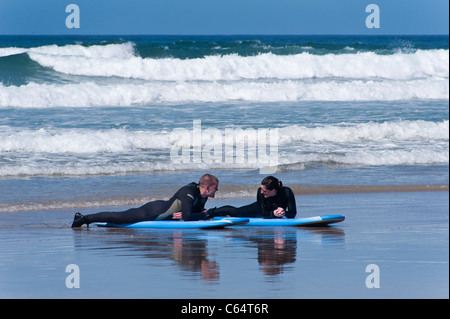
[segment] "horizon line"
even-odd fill
[[[260,33],[247,33],[225,34],[198,34],[194,33],[190,34],[162,33],[159,34],[155,33],[154,34],[148,33],[122,33],[98,34],[94,33],[78,34],[66,34],[52,33],[44,34],[46,33],[38,34],[25,34],[19,33],[15,34],[11,33],[7,34],[1,34],[0,32],[0,36],[445,36],[449,37],[449,34],[431,33],[419,33],[415,34],[411,33],[391,34],[360,34],[356,33],[352,34],[335,34],[319,33],[315,34],[311,33],[298,34],[266,33],[268,34]]]

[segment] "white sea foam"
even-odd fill
[[[448,164],[449,160],[448,147],[446,150],[436,151],[426,147],[421,149],[413,150],[356,150],[345,153],[339,153],[337,149],[336,152],[308,154],[300,154],[286,153],[281,162],[280,166],[282,170],[301,170],[305,169],[305,165],[312,163],[316,163],[336,165],[344,165],[360,167],[363,166],[390,166],[394,165],[441,164]]]
[[[6,48],[0,48],[0,57],[4,57],[14,55],[25,53],[27,52],[27,49],[15,47],[8,47]]]
[[[84,129],[34,130],[15,130],[3,126],[0,131],[0,150],[1,156],[0,176],[73,175],[81,175],[120,174],[138,172],[226,169],[259,169],[258,164],[246,161],[220,162],[201,161],[200,163],[174,163],[169,156],[172,147],[182,145],[190,147],[190,140],[171,140],[169,131],[136,131],[121,129],[115,129],[99,131]],[[318,127],[290,126],[279,129],[279,168],[283,170],[303,170],[308,163],[324,163],[352,165],[404,165],[449,163],[449,121],[436,122],[420,121],[400,121],[396,122],[331,125]],[[207,135],[201,143],[206,146],[209,140]]]
[[[425,141],[438,140],[449,141],[449,121],[447,120],[438,123],[419,120],[420,121],[406,121],[375,123],[365,123],[354,125],[333,125],[311,128],[299,126],[288,126],[279,130],[280,142],[282,144],[297,142],[306,142],[310,143],[325,142],[336,142],[340,143],[357,142],[372,142],[421,140]]]
[[[167,81],[193,81],[197,80],[210,81],[253,79],[284,79],[335,78],[360,79],[369,79],[376,78],[402,80],[432,77],[449,77],[449,57],[448,50],[419,50],[413,53],[398,53],[390,55],[378,55],[371,52],[352,54],[338,54],[316,55],[305,53],[290,55],[278,55],[267,53],[245,57],[234,54],[219,56],[206,56],[202,58],[190,59],[166,58],[157,59],[151,58],[144,58],[134,55],[134,49],[131,43],[86,47],[77,45],[70,45],[61,47],[53,46],[37,48],[27,51],[31,58],[42,65],[63,73],[74,75],[133,78],[146,80]]]
[[[263,82],[259,81],[215,82],[157,82],[134,84],[130,83],[101,85],[93,82],[74,84],[42,84],[32,83],[18,87],[0,85],[0,108],[18,107],[27,108],[66,107],[123,106],[169,103],[202,102],[225,102],[234,101],[267,102],[324,101],[390,101],[420,99],[449,99],[449,80],[441,78],[429,78],[425,79],[404,81],[366,81],[362,80],[344,81],[313,81],[307,82],[296,80]]]
[[[78,129],[60,129],[55,131],[43,129],[35,130],[22,130],[3,128],[0,132],[0,152],[35,153],[64,153],[85,154],[102,153],[120,153],[159,150],[170,150],[172,146],[190,146],[191,142],[189,138],[182,140],[170,140],[171,133],[166,131],[135,131],[123,129],[98,130]],[[419,120],[377,123],[365,123],[354,125],[330,125],[318,127],[307,127],[294,125],[278,129],[279,142],[280,146],[300,145],[305,148],[305,143],[338,143],[351,145],[355,143],[402,142],[415,141],[425,143],[432,141],[449,141],[449,121],[447,120],[438,123]],[[208,136],[202,136],[204,144],[211,143]]]
[[[0,85],[0,108],[11,107],[52,107],[127,106],[138,104],[245,101],[269,102],[298,101],[363,101],[378,100],[387,101],[421,99],[449,99],[449,50],[419,50],[412,53],[398,53],[387,55],[378,55],[372,52],[360,53],[316,55],[308,53],[289,55],[277,55],[270,53],[244,57],[236,54],[189,59],[165,58],[144,58],[136,55],[133,43],[129,43],[90,46],[74,45],[59,46],[53,45],[27,49],[21,48],[1,48],[0,56],[25,53],[41,65],[69,75],[81,75],[84,79],[74,83],[29,83],[20,87]]]
[[[52,131],[41,129],[35,131],[31,130],[13,131],[8,129],[0,133],[0,152],[36,153],[48,153],[52,154],[61,153],[87,154],[100,153],[119,153],[153,149],[165,149],[170,147],[169,140],[169,134],[147,131],[129,131],[122,129],[105,130],[103,131],[78,129]]]
[[[10,47],[0,48],[0,57],[25,53],[31,54],[38,54],[56,57],[79,57],[90,58],[107,59],[111,58],[124,59],[130,58],[134,56],[134,44],[130,42],[121,44],[98,45],[86,46],[73,44],[64,46],[52,45],[28,48]]]
[[[91,158],[85,159],[73,158],[73,163],[59,163],[46,157],[42,157],[36,161],[25,161],[9,165],[0,165],[0,177],[29,176],[84,176],[163,172],[177,172],[193,170],[198,171],[205,171],[229,169],[259,170],[258,164],[246,163],[198,163],[176,164],[169,161],[145,161],[149,159],[142,156],[140,160],[132,163],[107,161],[101,162],[102,158]],[[436,151],[429,147],[424,147],[412,150],[356,150],[344,152],[305,154],[301,154],[289,152],[281,153],[279,164],[275,171],[298,170],[304,170],[306,166],[316,162],[325,165],[346,165],[359,167],[364,166],[380,166],[430,164],[449,164],[449,148]],[[118,157],[116,161],[121,161],[122,157]]]

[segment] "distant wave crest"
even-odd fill
[[[97,45],[89,47],[78,45],[71,45],[59,47],[55,45],[27,50],[30,58],[42,65],[67,74],[106,77],[110,76],[158,81],[210,81],[254,79],[279,79],[284,80],[328,78],[364,79],[379,78],[383,79],[406,80],[431,77],[449,77],[449,55],[448,50],[419,50],[413,53],[398,53],[390,55],[378,55],[372,52],[368,52],[353,54],[337,54],[317,55],[306,53],[287,55],[278,55],[271,53],[265,53],[254,56],[240,56],[236,54],[207,56],[194,59],[164,58],[143,58],[134,54],[134,44],[129,43],[101,46]]]
[[[19,81],[17,85],[0,84],[0,108],[15,107],[63,107],[122,106],[169,103],[246,101],[257,102],[323,101],[384,101],[442,99],[449,100],[449,51],[444,49],[420,50],[411,53],[377,54],[373,52],[316,55],[306,52],[289,55],[280,55],[265,53],[253,56],[241,56],[237,54],[215,55],[189,59],[171,58],[143,58],[137,54],[133,43],[128,43],[89,46],[77,45],[58,46],[54,45],[31,48],[0,48],[0,61],[15,55],[26,55],[30,60],[27,66],[16,65],[14,71],[19,74],[18,68],[26,68],[23,75],[27,80]],[[24,64],[24,58],[13,60]],[[44,74],[29,74],[33,72],[40,72]]]

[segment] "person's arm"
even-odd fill
[[[297,213],[296,207],[296,203],[295,196],[293,192],[290,188],[286,187],[285,190],[285,195],[287,199],[287,208],[285,211],[285,216],[288,218],[295,218]]]
[[[190,221],[203,220],[207,218],[207,215],[202,206],[201,211],[194,211],[194,205],[197,194],[191,188],[187,188],[180,193],[181,206],[182,218],[185,221]],[[200,200],[202,199],[197,199]]]
[[[257,203],[259,210],[261,213],[263,218],[267,219],[274,218],[273,213],[273,211],[267,210],[265,209],[264,200],[264,196],[265,195],[261,194],[261,188],[258,189],[257,198]]]

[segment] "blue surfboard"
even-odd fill
[[[165,220],[159,221],[145,221],[141,222],[124,224],[102,223],[94,223],[100,227],[107,227],[130,228],[147,228],[170,229],[214,229],[223,228],[228,226],[244,224],[249,222],[249,218],[228,218],[224,217],[224,218],[210,220],[190,221]]]
[[[320,215],[322,216],[317,216],[302,218],[293,218],[289,219],[287,218],[273,219],[253,218],[249,218],[249,222],[244,224],[246,226],[296,226],[301,227],[322,226],[326,226],[330,224],[341,222],[345,220],[345,216],[341,215]],[[212,220],[219,220],[224,217],[216,217]],[[228,220],[232,220],[232,217],[226,217]]]

